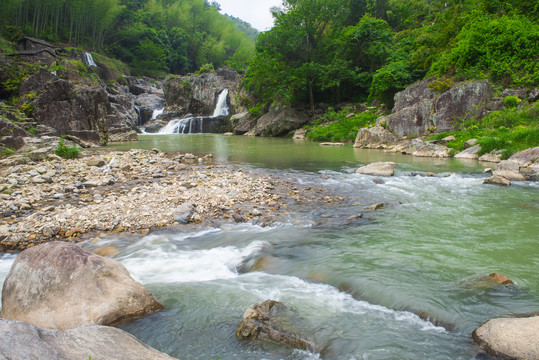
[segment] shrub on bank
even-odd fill
[[[364,113],[346,118],[352,112],[347,109],[337,112],[331,110],[322,116],[314,125],[306,127],[308,131],[306,135],[307,138],[316,141],[354,141],[360,128],[375,125],[378,115],[368,113]]]
[[[68,159],[72,159],[77,158],[80,154],[80,148],[79,148],[75,146],[69,147],[65,145],[65,141],[63,137],[61,137],[58,143],[58,145],[55,151],[55,154],[63,158]]]

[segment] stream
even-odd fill
[[[369,150],[353,149],[351,145],[340,147],[322,147],[315,143],[284,139],[199,134],[195,135],[143,135],[137,143],[110,145],[115,149],[139,148],[213,154],[215,162],[240,166],[256,174],[267,174],[343,196],[343,202],[290,208],[287,221],[264,226],[258,223],[224,224],[214,227],[160,230],[144,236],[114,235],[81,245],[89,250],[103,246],[114,246],[120,251],[115,257],[164,304],[165,310],[125,325],[124,329],[154,348],[181,359],[489,359],[471,339],[471,331],[489,319],[539,311],[539,251],[539,183],[518,182],[507,188],[481,184],[487,176],[481,170],[494,164],[454,159],[417,158]],[[316,354],[267,343],[239,341],[234,334],[246,308],[268,299],[279,300],[296,311],[303,321],[294,325],[300,333],[313,340],[323,350]],[[398,163],[394,177],[382,179],[353,173],[358,166],[377,161],[392,161]],[[514,281],[515,285],[487,287],[477,280],[493,272],[502,273]],[[16,255],[0,254],[0,283],[5,278]],[[386,206],[374,212],[364,208],[377,202],[387,202]],[[435,171],[436,177],[412,176],[415,172]],[[417,313],[427,313],[435,322],[424,320]],[[360,213],[365,217],[356,221],[349,220]]]

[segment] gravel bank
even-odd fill
[[[153,229],[187,223],[201,223],[219,221],[232,221],[241,222],[256,219],[263,221],[273,221],[281,209],[285,209],[288,203],[299,200],[323,198],[320,193],[321,189],[303,188],[299,185],[267,175],[259,175],[235,166],[213,165],[211,157],[200,159],[190,154],[168,154],[157,151],[132,150],[128,152],[95,151],[86,151],[79,159],[67,160],[52,155],[45,161],[20,165],[0,167],[0,252],[20,251],[40,243],[53,240],[82,241],[88,235],[128,232],[147,232]]]

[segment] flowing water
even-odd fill
[[[379,151],[354,149],[350,146],[325,148],[309,142],[295,143],[291,140],[213,135],[177,135],[173,136],[141,136],[138,144],[120,144],[114,148],[136,147],[198,153],[213,153],[216,162],[236,164],[256,174],[268,174],[342,195],[343,203],[292,209],[287,221],[263,228],[256,223],[226,224],[213,228],[180,228],[152,233],[143,237],[113,236],[82,245],[89,249],[109,245],[120,249],[116,259],[122,262],[136,279],[146,285],[165,306],[165,310],[128,324],[123,328],[147,344],[181,359],[488,359],[472,341],[470,333],[489,318],[539,311],[538,242],[539,187],[537,183],[517,183],[508,188],[483,185],[482,163],[452,159],[428,159],[386,154]],[[303,320],[294,325],[298,331],[319,345],[320,354],[290,349],[275,344],[239,341],[235,337],[235,331],[246,308],[267,299],[279,300],[295,310]],[[374,182],[372,177],[354,174],[353,170],[361,164],[388,160],[398,163],[395,176]],[[515,286],[488,287],[477,280],[492,272],[501,272],[515,281]],[[0,275],[5,275],[15,256],[6,254],[0,260]],[[385,200],[389,204],[376,212],[365,211],[364,206]],[[436,177],[410,176],[417,171],[435,171]],[[364,212],[364,219],[349,222],[345,219]],[[434,321],[423,320],[418,313],[427,313]]]

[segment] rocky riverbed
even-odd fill
[[[241,222],[254,220],[264,223],[276,221],[290,203],[307,202],[316,200],[333,202],[339,199],[322,194],[323,190],[299,185],[289,181],[235,166],[214,165],[211,156],[199,157],[191,154],[163,153],[158,150],[148,151],[132,150],[128,152],[118,152],[102,150],[85,150],[81,157],[68,161],[52,154],[44,161],[12,166],[0,166],[0,251],[19,251],[50,240],[82,241],[90,235],[97,236],[123,232],[133,232],[144,233],[156,228],[191,223],[207,224],[217,221],[232,221]]]

